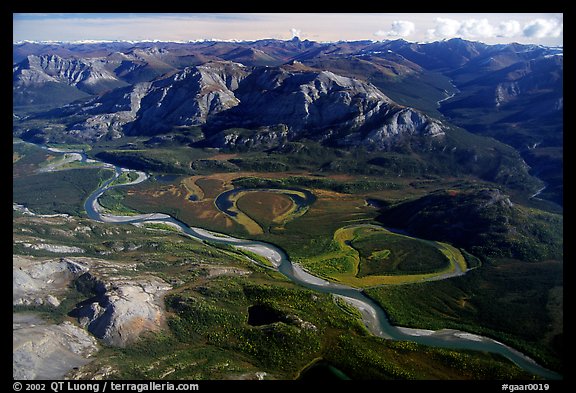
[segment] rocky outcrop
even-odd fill
[[[73,246],[69,246],[57,245],[42,243],[31,243],[23,242],[22,245],[28,248],[35,250],[42,250],[54,253],[66,254],[69,253],[83,253],[86,251],[79,247]]]
[[[32,258],[15,255],[13,257],[13,305],[48,305],[56,307],[60,304],[60,296],[65,293],[70,282],[88,270],[88,268],[85,264],[76,262],[65,258],[44,260],[39,261]]]
[[[306,68],[299,70],[292,67],[262,67],[256,69],[243,79],[234,92],[239,101],[238,105],[214,115],[206,125],[207,132],[214,134],[209,140],[211,145],[221,147],[256,146],[269,147],[280,146],[288,141],[304,137],[322,141],[331,141],[344,145],[364,145],[374,148],[388,148],[389,140],[398,135],[413,135],[438,136],[444,133],[442,124],[415,110],[398,105],[373,85],[328,71],[322,71]],[[221,129],[229,129],[223,132],[217,132]]]
[[[392,113],[381,126],[370,131],[366,136],[358,132],[347,135],[339,141],[339,144],[350,146],[364,146],[381,150],[389,149],[398,139],[409,136],[441,137],[445,135],[444,128],[441,122],[432,119],[415,110],[408,108],[403,108]]]
[[[275,127],[260,127],[255,130],[250,130],[246,129],[242,130],[232,129],[217,133],[209,139],[210,146],[233,148],[271,148],[283,145],[290,140],[293,136],[286,125],[283,124]]]
[[[508,195],[503,194],[499,189],[493,188],[488,189],[484,189],[478,192],[478,197],[486,202],[479,204],[480,208],[486,208],[492,205],[498,206],[502,208],[511,208],[515,205],[511,201]]]
[[[287,70],[281,67],[255,69],[235,93],[242,104],[221,115],[219,120],[230,126],[252,128],[260,126],[286,125],[295,132],[302,132],[305,128],[316,131],[332,128],[356,127],[364,123],[383,108],[390,106],[393,102],[374,86],[351,78],[341,76],[328,71],[301,71]]]
[[[155,331],[160,329],[164,322],[164,317],[161,300],[164,293],[172,287],[154,276],[135,278],[120,278],[104,283],[87,272],[80,280],[87,282],[92,282],[92,289],[96,295],[89,302],[85,302],[73,311],[72,315],[78,318],[79,323],[108,345],[117,346],[124,346],[134,341],[143,333],[147,331]]]
[[[244,67],[238,63],[218,62],[195,67],[189,67],[169,77],[153,82],[142,82],[126,88],[117,89],[78,107],[71,106],[60,113],[66,114],[87,115],[87,119],[73,125],[67,133],[85,138],[98,139],[110,133],[112,137],[119,137],[124,134],[154,134],[172,129],[176,127],[199,125],[207,122],[209,116],[237,105],[239,101],[234,95],[233,91],[247,74]]]
[[[105,58],[83,59],[71,58],[67,59],[56,55],[44,55],[40,56],[32,55],[28,55],[25,60],[13,66],[13,76],[14,86],[36,86],[51,82],[76,87],[80,90],[88,92],[91,94],[101,92],[110,87],[118,87],[125,84],[117,78],[115,74],[109,69],[110,65]]]
[[[15,313],[13,317],[13,378],[21,380],[46,379],[63,379],[69,372],[90,362],[92,357],[98,350],[97,340],[83,329],[78,327],[67,321],[57,325],[50,325],[33,315],[29,314]]]
[[[73,135],[82,135],[83,138],[88,138],[96,140],[106,135],[116,138],[123,136],[123,129],[125,125],[137,119],[137,114],[140,109],[142,98],[149,93],[151,86],[150,82],[142,82],[128,88],[117,89],[103,96],[102,98],[94,99],[81,109],[80,113],[90,115],[84,121],[74,124],[68,134]]]
[[[138,83],[128,88],[117,89],[85,104],[63,108],[58,116],[85,116],[84,120],[69,127],[67,134],[89,139],[98,139],[105,135],[115,138],[124,135],[153,135],[182,127],[203,126],[207,139],[204,144],[214,147],[260,146],[268,148],[280,146],[288,141],[304,138],[345,145],[362,145],[378,149],[388,148],[391,141],[400,136],[438,136],[444,133],[444,124],[416,110],[398,105],[372,84],[324,70],[288,65],[277,67],[248,67],[229,61],[215,61],[192,67],[187,67],[181,71],[153,82]]]
[[[69,289],[72,282],[78,291],[84,294],[89,299],[79,304],[69,315],[76,317],[81,326],[108,345],[123,346],[135,341],[143,332],[160,330],[164,323],[163,295],[173,287],[160,279],[150,275],[123,276],[118,270],[130,268],[130,266],[92,258],[56,259],[41,260],[31,257],[13,255],[13,304],[21,306],[34,305],[47,305],[57,308]]]
[[[125,261],[117,262],[88,257],[44,258],[14,254],[13,259],[13,304],[16,311],[13,315],[13,379],[61,379],[68,378],[91,361],[102,343],[109,345],[123,346],[136,340],[147,331],[156,331],[164,326],[163,294],[172,287],[155,276],[135,274],[136,266]],[[60,315],[77,316],[78,323],[67,321],[58,324],[44,320],[35,313],[27,312],[38,308],[46,310],[53,307],[56,318]],[[66,308],[64,300],[71,295],[72,286],[88,299],[77,304],[76,309]],[[42,218],[33,216],[26,219],[36,222],[47,220],[59,223],[69,222],[70,218],[64,217]],[[91,232],[90,226],[76,226],[75,230],[85,233]],[[90,378],[100,375],[91,373]]]
[[[495,105],[497,108],[506,103],[512,100],[521,93],[517,82],[507,82],[505,83],[500,83],[496,86],[494,96]]]
[[[145,133],[152,134],[181,126],[189,126],[205,124],[211,116],[231,108],[239,104],[239,100],[234,93],[240,83],[248,74],[247,68],[238,63],[226,62],[214,62],[195,67],[188,67],[172,76],[153,83],[149,93],[142,100],[141,108],[138,112],[138,118],[129,126],[125,128],[125,132],[139,134]]]

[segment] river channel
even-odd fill
[[[146,214],[130,216],[118,216],[105,213],[98,202],[98,198],[107,190],[111,188],[128,186],[147,180],[146,174],[139,172],[139,178],[129,183],[110,185],[125,169],[115,166],[115,176],[105,182],[88,197],[84,206],[89,217],[96,221],[113,223],[164,222],[178,227],[181,231],[198,240],[231,245],[235,247],[248,249],[265,257],[273,264],[278,271],[294,282],[312,290],[337,296],[357,308],[363,316],[363,321],[371,333],[382,338],[397,340],[404,340],[437,347],[475,350],[496,353],[504,356],[525,370],[546,379],[562,379],[562,376],[539,365],[534,361],[520,352],[493,339],[461,331],[446,329],[436,331],[399,327],[391,325],[383,309],[362,291],[351,287],[327,281],[309,273],[296,264],[291,262],[287,254],[277,246],[264,242],[241,239],[195,227],[191,227],[168,215],[161,213]]]

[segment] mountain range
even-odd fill
[[[152,136],[200,129],[191,142],[194,146],[230,149],[282,149],[287,143],[310,140],[330,148],[363,149],[370,151],[393,151],[420,155],[425,161],[431,161],[430,154],[442,155],[456,150],[469,158],[456,160],[469,168],[474,160],[486,161],[496,156],[487,152],[496,150],[520,169],[524,160],[531,168],[530,173],[542,179],[548,187],[543,196],[562,204],[563,76],[563,49],[521,44],[491,45],[457,39],[421,44],[401,40],[380,42],[366,41],[321,43],[295,38],[289,41],[265,40],[246,42],[135,43],[117,42],[84,44],[64,43],[20,43],[13,46],[14,135],[43,141],[70,140],[96,141],[137,135]],[[52,127],[37,127],[47,121]],[[469,133],[489,138],[475,139]],[[493,138],[505,144],[496,146]]]

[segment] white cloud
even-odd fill
[[[461,25],[459,21],[453,19],[445,18],[441,18],[439,17],[435,19],[436,24],[435,24],[434,28],[428,30],[428,34],[429,38],[434,39],[442,38],[453,37],[457,35]]]
[[[517,20],[510,20],[508,21],[504,21],[499,24],[497,31],[496,36],[501,37],[514,37],[519,36],[522,30],[521,25]]]
[[[416,28],[414,23],[409,21],[400,20],[396,20],[391,23],[391,30],[387,31],[379,30],[373,34],[377,36],[382,37],[406,37],[410,35],[415,32]]]
[[[503,21],[496,25],[492,24],[488,19],[467,19],[459,20],[439,17],[435,19],[434,27],[428,30],[428,38],[434,40],[447,38],[460,37],[466,39],[484,39],[497,37],[516,38],[532,38],[534,39],[555,38],[561,37],[563,30],[563,23],[555,19],[536,19],[525,23],[523,28],[518,20],[512,20]]]
[[[300,37],[301,31],[300,29],[292,28],[291,29],[292,38],[299,37]]]
[[[462,21],[458,34],[463,37],[474,38],[480,38],[493,37],[495,32],[495,28],[489,23],[487,19],[469,19]]]
[[[496,29],[487,19],[467,19],[460,21],[454,19],[444,18],[436,18],[434,27],[428,30],[428,36],[432,39],[436,39],[457,37],[468,38],[481,38],[492,37],[495,35]]]
[[[525,37],[536,38],[541,38],[552,37],[556,38],[561,36],[563,32],[563,24],[554,19],[537,19],[532,21],[531,21],[525,25],[522,32]]]

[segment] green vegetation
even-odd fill
[[[348,193],[377,191],[398,187],[398,181],[383,181],[382,177],[391,179],[427,176],[454,176],[471,175],[521,190],[537,190],[542,184],[527,173],[526,168],[515,150],[492,139],[483,138],[454,127],[449,130],[445,140],[441,143],[420,141],[398,145],[392,152],[370,152],[360,148],[342,149],[322,145],[317,142],[306,140],[287,142],[280,147],[266,148],[257,146],[238,150],[190,147],[199,136],[199,130],[181,130],[155,137],[124,137],[117,141],[104,139],[95,144],[89,154],[97,158],[129,168],[151,172],[183,174],[208,174],[216,172],[238,172],[247,171],[264,173],[293,172],[304,172],[324,175],[337,174],[346,174],[366,177],[361,180],[338,181],[325,181],[320,177],[315,181],[321,185],[310,184],[310,179],[295,179],[294,186],[326,188]],[[436,93],[442,95],[442,91]]]
[[[358,274],[359,277],[381,274],[399,274],[424,273],[438,271],[448,267],[449,263],[440,250],[432,244],[427,244],[406,236],[390,233],[379,233],[376,231],[365,236],[358,236],[352,240],[351,246],[358,251],[361,261]],[[387,249],[380,249],[385,246]]]
[[[187,173],[187,169],[181,165],[173,155],[168,155],[168,152],[148,151],[142,151],[123,150],[119,151],[106,151],[97,153],[95,157],[100,160],[124,167],[137,170],[168,173]]]
[[[382,306],[394,324],[424,329],[457,329],[488,336],[517,348],[547,367],[566,374],[563,328],[563,141],[562,56],[542,56],[542,47],[489,47],[456,39],[424,46],[394,41],[381,46],[362,42],[325,45],[298,41],[280,43],[265,42],[265,52],[205,45],[214,60],[225,53],[248,65],[281,64],[290,56],[306,63],[284,64],[278,75],[314,76],[297,71],[312,67],[368,81],[401,105],[413,107],[443,121],[443,135],[405,134],[381,142],[387,147],[357,147],[388,113],[375,108],[355,132],[325,124],[325,129],[271,124],[266,115],[236,124],[268,124],[259,128],[239,128],[229,122],[243,118],[242,106],[208,118],[205,127],[175,127],[153,136],[167,124],[143,130],[138,121],[118,130],[123,114],[111,115],[112,125],[101,135],[105,119],[96,114],[129,105],[128,86],[139,80],[159,81],[186,66],[205,62],[205,56],[168,46],[156,62],[150,55],[133,64],[126,62],[114,70],[125,81],[68,86],[64,83],[16,84],[13,91],[13,137],[13,176],[13,201],[38,214],[13,210],[13,254],[28,256],[31,269],[45,259],[69,258],[85,263],[114,286],[114,279],[153,275],[173,286],[164,299],[166,322],[159,332],[148,334],[126,348],[102,347],[80,375],[127,379],[293,379],[313,364],[324,361],[354,379],[455,379],[514,380],[533,379],[510,362],[490,353],[436,348],[371,336],[361,321],[361,313],[343,298],[303,288],[286,279],[265,257],[215,241],[199,241],[160,221],[133,226],[87,220],[83,206],[89,193],[112,176],[110,169],[97,168],[66,153],[51,152],[29,144],[25,140],[65,149],[82,149],[90,156],[130,169],[112,182],[119,186],[136,180],[138,169],[152,174],[149,182],[108,190],[99,202],[110,214],[165,213],[191,225],[238,237],[273,243],[313,274],[361,289]],[[61,305],[14,306],[13,312],[32,312],[52,323],[78,322],[69,312],[94,294],[91,281],[80,279],[57,294]],[[128,89],[103,96],[100,107],[79,109],[92,95],[121,86]],[[230,195],[230,211],[215,205],[215,198],[236,187],[250,189]],[[322,97],[310,107],[313,123],[322,118],[315,110],[333,110]],[[235,91],[245,104],[244,95],[254,73]],[[330,79],[335,91],[339,80],[320,75],[318,88]],[[14,58],[24,59],[26,46],[15,48]],[[170,122],[177,113],[156,113]],[[124,101],[114,108],[111,100],[122,97]],[[235,73],[228,82],[235,84],[241,74]]]
[[[389,379],[472,378],[487,379],[530,378],[510,363],[496,356],[477,353],[428,348],[411,343],[389,341],[366,335],[365,330],[356,317],[343,312],[328,295],[316,293],[289,285],[280,287],[272,281],[256,283],[247,278],[222,277],[167,297],[166,306],[173,313],[168,322],[171,332],[151,336],[132,346],[121,350],[107,349],[107,356],[115,367],[121,370],[120,378],[171,378],[217,379],[263,371],[272,379],[293,379],[311,362],[319,358],[325,359],[354,379]],[[261,305],[274,312],[278,321],[258,326],[248,325],[248,308],[254,305]]]
[[[13,91],[14,111],[20,113],[35,110],[46,110],[59,107],[79,99],[85,99],[90,97],[90,95],[75,88],[61,83],[53,82],[47,82],[34,89],[23,89],[21,86]]]
[[[27,174],[31,174],[35,170],[39,168],[41,164],[45,163],[49,156],[49,152],[38,147],[36,145],[30,144],[14,138],[13,147],[13,176],[16,177]]]
[[[470,271],[466,275],[446,280],[400,286],[390,286],[367,289],[366,292],[383,306],[393,324],[397,325],[437,330],[444,328],[458,329],[492,337],[519,349],[549,367],[562,372],[562,367],[559,361],[563,354],[562,339],[562,312],[550,307],[555,288],[562,285],[562,263],[552,262],[527,263],[515,260],[497,260]]]
[[[370,260],[374,260],[379,261],[388,259],[390,256],[391,252],[389,249],[385,249],[385,250],[376,251],[372,252],[368,258],[366,259]]]
[[[131,171],[124,171],[110,184],[113,185],[119,185],[129,183],[136,180],[139,176],[137,172]]]
[[[240,253],[257,262],[262,265],[270,267],[274,267],[272,263],[266,258],[260,255],[250,251],[241,249],[237,249]]]
[[[373,337],[368,337],[361,339],[347,335],[339,335],[324,358],[347,375],[359,380],[420,379],[482,379],[489,380],[524,379],[531,378],[523,373],[510,363],[503,362],[501,357],[485,353],[481,354],[465,351],[458,351],[422,346],[411,342],[399,341],[386,341]],[[410,364],[419,364],[414,369]]]
[[[14,177],[13,182],[13,198],[14,202],[21,204],[38,214],[48,214],[63,213],[78,216],[85,216],[83,204],[88,195],[97,188],[100,182],[112,176],[112,171],[105,169],[75,169],[73,170],[61,171]]]
[[[149,229],[153,229],[166,231],[175,232],[180,232],[180,229],[175,227],[175,226],[163,223],[153,223],[147,222],[149,223],[144,223],[144,227]]]
[[[359,310],[345,301],[344,299],[338,296],[334,296],[335,302],[342,310],[354,317],[359,319],[363,318]]]
[[[101,206],[104,207],[107,213],[118,215],[135,215],[141,213],[136,210],[128,208],[123,204],[124,194],[120,191],[114,188],[108,190],[103,194],[99,197],[98,201]]]
[[[245,237],[245,230],[226,221],[213,205],[213,199],[232,184],[245,187],[307,187],[318,197],[305,214],[254,238],[278,244],[297,262],[317,274],[357,286],[382,285],[381,276],[394,283],[419,280],[448,272],[458,264],[468,274],[446,280],[366,289],[368,294],[381,303],[395,324],[432,329],[455,328],[493,337],[515,347],[554,369],[563,371],[562,282],[562,216],[508,202],[502,193],[481,191],[486,184],[471,178],[444,179],[432,174],[417,178],[337,175],[316,176],[304,171],[293,174],[215,174],[203,178],[193,177],[203,200],[188,201],[190,190],[183,181],[177,184],[154,182],[110,190],[100,199],[102,205],[120,215],[138,212],[165,212],[196,226]],[[267,261],[252,254],[189,239],[162,224],[145,224],[158,232],[126,225],[103,224],[77,218],[37,222],[15,211],[13,253],[55,257],[54,253],[23,247],[22,241],[77,246],[87,251],[82,256],[106,258],[127,266],[119,274],[150,273],[176,285],[165,300],[169,315],[167,328],[126,348],[104,348],[89,369],[112,365],[118,378],[145,379],[253,377],[256,371],[265,371],[270,378],[294,378],[310,363],[322,358],[355,379],[500,379],[529,377],[507,361],[490,354],[429,348],[406,342],[392,342],[369,336],[355,309],[338,299],[297,287],[282,276],[248,261],[245,255],[269,266]],[[50,155],[30,145],[14,144],[14,200],[41,214],[66,213],[82,218],[85,197],[112,174],[110,170],[81,169],[39,174],[33,173]],[[210,161],[218,152],[180,147],[168,160],[170,150],[165,145],[143,153],[144,141],[135,139],[132,146],[120,146],[118,141],[106,141],[118,157],[140,157],[144,166],[157,160],[159,170],[188,174],[190,159]],[[279,321],[255,327],[248,324],[248,308],[262,304],[279,314]],[[33,309],[55,321],[70,320],[65,311],[82,297],[72,290],[58,309]],[[368,226],[377,215],[388,226],[406,228],[411,237]],[[369,166],[383,168],[396,162],[393,155],[383,155]],[[240,267],[250,274],[231,276],[216,270],[220,267]],[[274,158],[274,153],[248,153],[245,159]],[[294,168],[307,166],[294,159],[296,153],[283,159]],[[353,161],[354,154],[342,154],[337,163]],[[260,220],[275,218],[262,207]],[[383,201],[373,207],[366,205],[366,198]],[[135,179],[133,171],[120,181]],[[523,260],[504,260],[501,256],[512,256]],[[106,150],[102,145],[93,154]]]
[[[563,216],[515,204],[498,189],[478,188],[460,190],[442,190],[431,193],[422,197],[400,202],[385,208],[377,219],[385,225],[405,229],[413,235],[446,242],[462,247],[475,255],[483,257],[503,257],[534,261],[563,258]]]
[[[302,265],[314,274],[322,276],[328,279],[342,282],[349,285],[362,287],[386,284],[398,284],[429,279],[443,273],[455,270],[454,264],[458,264],[462,271],[466,271],[467,267],[465,260],[460,251],[446,244],[423,240],[391,232],[381,227],[365,226],[351,226],[338,229],[334,234],[333,241],[328,251],[322,254],[299,260]]]
[[[317,330],[323,328],[316,324],[327,325],[320,317],[323,308],[329,306],[334,314],[335,308],[328,295],[317,295],[313,292],[292,287],[286,288],[275,286],[249,283],[244,279],[222,278],[210,281],[210,285],[195,289],[204,296],[191,292],[188,296],[176,295],[168,297],[166,302],[170,310],[174,310],[175,316],[168,322],[171,328],[180,340],[193,343],[201,341],[227,349],[233,349],[249,357],[253,363],[270,371],[284,375],[294,374],[310,360],[315,357],[320,349],[320,337]],[[247,324],[247,307],[252,304],[265,304],[279,312],[283,321],[267,325],[255,327]],[[358,326],[357,321],[344,316],[340,318],[353,326]],[[290,317],[295,314],[302,320],[311,322],[314,326],[302,325],[298,318]],[[312,297],[317,300],[311,302]]]
[[[45,145],[52,148],[62,149],[63,150],[85,151],[89,151],[93,148],[90,144],[86,143],[56,143],[58,144],[53,143],[49,143]]]
[[[469,253],[465,250],[464,249],[460,249],[461,254],[462,254],[465,259],[466,266],[470,269],[479,268],[482,264],[481,260],[477,257]]]
[[[376,179],[368,178],[352,181],[338,181],[333,179],[320,177],[290,176],[286,178],[276,179],[271,179],[256,177],[236,178],[233,183],[236,187],[251,188],[271,188],[302,187],[312,189],[324,189],[347,194],[353,194],[403,188],[400,184],[389,181],[384,181]]]

